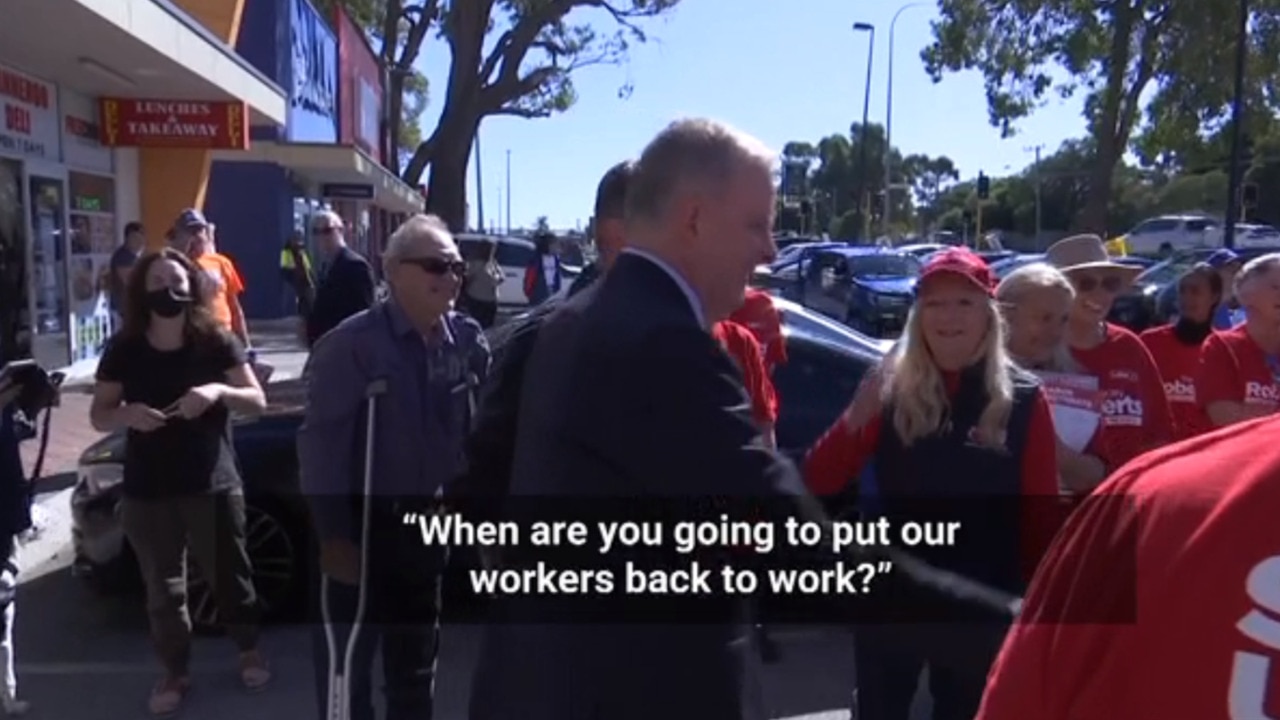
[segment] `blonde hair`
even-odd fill
[[[892,425],[905,446],[911,446],[916,440],[951,429],[950,404],[942,374],[933,360],[921,327],[921,318],[918,305],[909,312],[904,333],[884,361],[886,376],[882,392],[882,401],[893,408]],[[988,447],[1005,448],[1007,428],[1013,402],[1012,363],[1006,354],[1002,320],[993,299],[987,304],[988,330],[981,343],[977,353],[983,363],[982,374],[987,403],[980,416],[977,428],[977,440]]]
[[[1063,272],[1045,262],[1037,262],[1020,267],[1001,280],[995,292],[997,302],[1003,316],[1007,319],[1008,313],[1016,308],[1019,302],[1032,292],[1047,290],[1057,290],[1067,297],[1066,308],[1069,312],[1076,293],[1073,285]],[[1054,350],[1046,369],[1055,372],[1077,372],[1080,366],[1075,361],[1064,338]]]

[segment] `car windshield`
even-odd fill
[[[873,255],[850,256],[848,262],[851,274],[856,277],[915,277],[919,275],[921,264],[916,258],[906,255],[877,254]]]

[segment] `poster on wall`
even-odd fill
[[[110,285],[110,257],[117,244],[113,181],[107,177],[81,173],[70,173],[71,193],[69,275],[70,312],[72,317],[71,342],[73,362],[91,360],[100,357],[105,342],[115,329],[108,296]]]

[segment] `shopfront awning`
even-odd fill
[[[425,206],[421,194],[383,166],[358,147],[332,144],[276,142],[253,140],[248,151],[214,151],[214,160],[238,162],[263,162],[274,163],[291,171],[317,186],[340,186],[347,192],[363,186],[371,188],[368,199],[377,206],[388,211],[407,214],[421,212]],[[359,193],[346,193],[330,196],[335,199],[358,197]]]
[[[246,102],[250,108],[250,124],[282,124],[286,121],[287,99],[283,91],[200,23],[167,0],[0,0],[0,61],[36,77],[91,96]]]

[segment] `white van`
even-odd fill
[[[529,301],[523,287],[525,270],[535,257],[536,251],[534,242],[520,238],[472,234],[459,234],[455,236],[463,257],[469,259],[477,254],[476,250],[480,243],[489,241],[497,243],[496,259],[502,270],[504,279],[498,288],[498,301],[500,306],[526,306]]]

